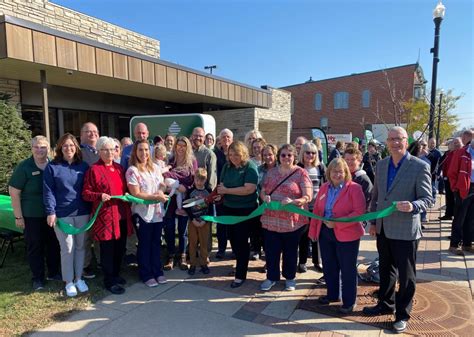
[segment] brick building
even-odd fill
[[[97,123],[101,134],[116,137],[129,135],[129,123],[132,116],[192,113],[205,113],[215,116],[217,130],[226,127],[232,130],[239,138],[251,129],[262,130],[270,141],[288,142],[290,126],[290,94],[286,91],[268,87],[260,88],[209,74],[160,59],[160,45],[159,41],[53,3],[47,0],[1,0],[0,5],[0,93],[6,93],[11,96],[11,102],[17,104],[25,120],[29,123],[34,134],[45,134],[45,120],[49,119],[50,138],[54,142],[64,131],[79,135],[80,126],[87,121]]]
[[[300,136],[311,137],[311,129],[316,127],[324,129],[328,134],[345,134],[352,132],[353,137],[363,138],[364,130],[368,129],[374,131],[385,125],[403,125],[404,121],[403,109],[399,103],[413,99],[424,99],[426,82],[424,78],[422,68],[416,63],[407,65],[315,81],[310,80],[303,83],[281,88],[291,93],[293,107],[291,141]],[[381,135],[380,140],[384,139]]]

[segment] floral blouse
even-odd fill
[[[262,227],[268,230],[276,232],[291,232],[296,230],[308,223],[308,218],[298,214],[280,211],[272,211],[267,209],[261,217]],[[287,197],[293,199],[302,198],[304,189],[308,188],[312,189],[312,183],[308,175],[307,171],[300,167],[295,167],[296,172],[283,182],[271,195],[272,201],[280,201]],[[277,185],[291,173],[287,173],[281,174],[277,166],[267,172],[263,182],[262,189],[267,193],[271,192]],[[303,208],[307,209],[306,204]]]

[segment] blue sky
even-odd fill
[[[215,74],[226,78],[256,86],[267,84],[274,87],[280,87],[307,81],[310,75],[315,80],[414,63],[419,60],[430,88],[431,81],[432,57],[430,52],[434,39],[434,24],[432,20],[432,11],[436,5],[437,0],[216,0],[133,0],[51,0],[53,2],[160,40],[162,59],[200,70],[206,65],[218,65]],[[438,68],[438,88],[454,89],[454,94],[464,94],[455,112],[460,117],[460,126],[474,126],[473,71],[474,8],[472,0],[444,0],[446,15],[441,26],[440,49],[440,62]]]

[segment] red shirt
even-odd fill
[[[102,199],[102,194],[105,193],[113,196],[124,195],[127,190],[124,174],[122,166],[114,162],[111,166],[106,166],[102,160],[100,160],[92,165],[86,173],[82,195],[84,200],[92,203],[92,215],[94,214]],[[131,218],[130,204],[117,199],[113,199],[104,203],[91,230],[94,240],[100,241],[115,240],[120,238],[120,228],[119,221],[124,217],[127,221],[127,234],[129,235],[133,232],[133,228]]]

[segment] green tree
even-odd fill
[[[8,182],[15,166],[22,160],[31,155],[31,133],[26,123],[20,116],[16,107],[8,101],[9,97],[7,95],[0,93],[0,120],[2,124],[0,128],[0,193],[7,193],[8,189]]]
[[[457,102],[461,99],[463,95],[454,95],[452,88],[443,94],[441,105],[440,139],[440,143],[451,137],[457,128],[458,118],[452,111],[456,108]],[[429,111],[429,103],[423,100],[413,100],[403,103],[406,111],[407,132],[411,137],[416,130],[423,131],[427,134],[428,133]],[[436,95],[434,129],[434,134],[436,135],[438,125],[439,109],[439,102],[440,92],[438,91]]]

